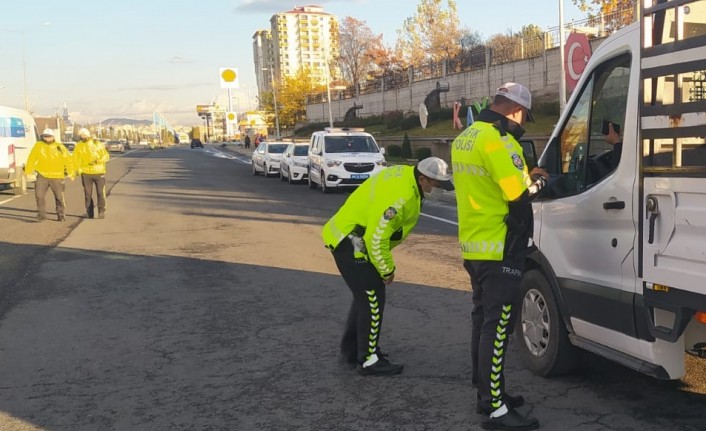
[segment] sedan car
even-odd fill
[[[106,146],[107,151],[112,152],[117,152],[124,153],[125,151],[125,147],[123,142],[119,141],[108,141],[105,146]]]
[[[281,163],[280,164],[280,179],[283,181],[287,180],[290,183],[302,181],[307,179],[308,171],[308,157],[309,143],[290,143],[283,154]]]
[[[204,146],[201,140],[199,139],[193,139],[190,144],[190,148],[204,148]]]
[[[262,173],[267,177],[278,174],[283,153],[289,144],[285,142],[271,142],[265,141],[260,143],[253,153],[252,158],[252,162],[253,176]]]

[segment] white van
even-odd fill
[[[32,117],[25,110],[0,106],[0,185],[11,187],[15,194],[24,194],[27,190],[27,180],[24,174],[24,168],[33,145],[39,140],[38,130]]]
[[[538,375],[549,375],[569,370],[576,364],[577,348],[587,350],[659,379],[679,379],[685,372],[685,352],[701,358],[706,357],[706,114],[706,76],[706,1],[667,0],[645,8],[641,22],[626,27],[604,41],[591,58],[538,163],[550,173],[550,181],[533,205],[535,219],[534,240],[540,250],[527,260],[521,312],[517,324],[518,346],[527,366]],[[622,152],[618,155],[605,141],[602,123],[607,121],[621,126]]]
[[[371,176],[382,170],[386,165],[384,150],[379,147],[371,134],[365,133],[363,129],[353,128],[327,128],[323,131],[313,132],[308,153],[308,185],[310,189],[321,188],[322,192],[327,193],[339,187],[356,187]]]

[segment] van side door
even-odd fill
[[[633,189],[637,168],[634,158],[637,124],[637,97],[630,92],[638,88],[639,70],[628,46],[622,54],[607,60],[584,73],[589,74],[577,92],[560,126],[540,159],[540,163],[550,174],[549,190],[541,202],[541,228],[538,241],[541,250],[548,259],[556,276],[575,334],[587,339],[600,340],[601,344],[636,355],[639,351],[638,342],[626,343],[624,334],[636,339],[635,310],[636,276],[634,268],[634,247],[637,230],[633,212]],[[602,132],[604,120],[619,126],[623,141],[622,154],[617,154],[616,147],[608,143]]]

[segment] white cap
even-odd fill
[[[41,136],[48,136],[55,137],[55,134],[53,130],[49,128],[46,128],[41,134]]]
[[[520,84],[509,82],[504,84],[498,89],[496,94],[504,97],[520,105],[525,108],[528,115],[527,121],[534,122],[534,119],[531,113],[531,93],[528,88]]]
[[[85,128],[81,128],[78,133],[79,137],[83,137],[90,138],[91,136],[91,134],[89,130]]]
[[[443,160],[436,157],[429,157],[422,160],[418,163],[417,168],[421,174],[431,179],[438,181],[441,187],[445,190],[450,191],[454,190],[454,186],[451,181],[452,175],[448,171],[448,164]]]

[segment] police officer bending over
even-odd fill
[[[392,257],[391,250],[405,239],[417,223],[424,198],[437,198],[446,190],[454,190],[447,164],[439,158],[429,157],[419,162],[416,167],[399,165],[387,168],[367,180],[354,191],[339,210],[325,225],[322,234],[325,246],[331,250],[337,266],[352,294],[353,298],[341,344],[341,352],[345,361],[352,366],[356,366],[360,375],[391,375],[401,373],[404,366],[392,362],[382,355],[379,347],[386,294],[386,285],[391,284],[395,276],[395,267]]]
[[[512,396],[505,392],[504,360],[508,347],[508,336],[512,332],[521,301],[520,290],[525,258],[532,249],[529,245],[533,226],[531,200],[545,184],[548,174],[539,167],[528,173],[521,147],[517,141],[524,132],[523,126],[526,120],[531,121],[531,95],[527,87],[514,83],[508,83],[499,88],[491,107],[481,112],[476,122],[457,137],[452,144],[452,161],[454,182],[456,187],[460,243],[464,260],[464,266],[471,278],[473,307],[472,314],[472,380],[478,391],[477,412],[485,414],[480,425],[485,429],[514,430],[518,429],[527,430],[539,428],[537,419],[522,416],[514,409],[524,403],[523,396]]]

